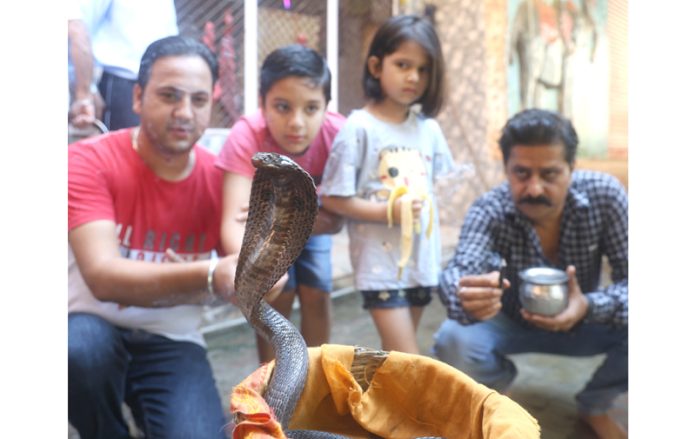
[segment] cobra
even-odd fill
[[[309,359],[306,343],[296,327],[264,301],[263,297],[289,268],[301,252],[311,233],[318,210],[316,188],[310,175],[289,158],[273,153],[257,153],[251,158],[256,170],[252,183],[249,205],[249,212],[236,272],[235,285],[239,307],[250,325],[272,345],[276,356],[276,362],[272,376],[263,396],[288,437],[297,438],[345,438],[332,433],[303,430],[288,431],[288,425],[306,383]]]

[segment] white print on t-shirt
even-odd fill
[[[122,257],[133,260],[161,263],[162,262],[172,262],[166,259],[166,252],[141,250],[137,249],[130,249],[120,245],[119,249]],[[211,258],[211,252],[205,252],[201,253],[176,253],[183,261],[188,262],[199,260],[206,260]]]
[[[138,242],[134,244],[131,241],[133,226],[129,224],[125,229],[125,233],[121,234],[124,228],[122,223],[116,226],[117,236],[120,242],[119,249],[122,257],[135,260],[155,262],[161,262],[165,261],[166,253],[166,249],[171,249],[185,261],[193,261],[203,259],[210,259],[212,251],[206,251],[206,234],[202,233],[198,234],[192,233],[186,236],[184,240],[181,239],[181,234],[177,232],[172,233],[170,237],[166,232],[160,232],[150,229],[145,233],[144,242]],[[134,248],[136,246],[141,248]]]

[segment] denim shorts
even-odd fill
[[[402,289],[382,290],[360,290],[363,297],[363,309],[382,308],[417,307],[422,307],[428,305],[432,299],[432,295],[437,293],[437,285],[430,287],[415,287]]]
[[[331,235],[326,234],[322,235],[314,235],[310,237],[300,255],[288,271],[288,280],[282,292],[290,292],[295,290],[298,284],[304,285],[315,288],[328,293],[332,292],[332,275],[331,252],[332,239]]]

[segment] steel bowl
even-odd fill
[[[563,271],[548,267],[532,267],[521,271],[518,274],[521,280],[519,292],[519,297],[522,307],[529,312],[548,316],[552,316],[558,314],[566,308],[568,304],[568,275]]]

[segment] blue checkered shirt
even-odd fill
[[[500,257],[506,258],[505,276],[512,285],[502,296],[503,312],[523,325],[530,325],[518,313],[521,307],[517,293],[519,285],[518,272],[532,266],[548,266],[564,270],[569,265],[575,265],[579,286],[590,302],[590,307],[584,321],[623,326],[628,324],[628,202],[624,187],[613,177],[602,173],[587,171],[574,171],[562,216],[558,264],[553,264],[544,256],[538,236],[530,221],[520,214],[513,204],[508,183],[504,183],[478,198],[467,212],[455,254],[440,275],[440,298],[447,310],[448,317],[464,324],[476,323],[463,310],[457,296],[459,278],[464,275],[479,274],[497,270]],[[599,289],[603,254],[611,266],[611,285]]]

